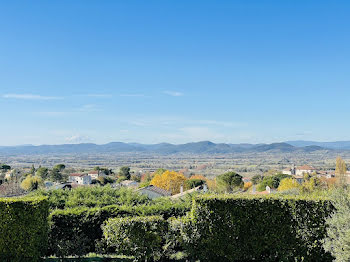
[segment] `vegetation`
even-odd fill
[[[80,187],[73,190],[40,190],[31,194],[38,196],[48,196],[49,203],[51,209],[59,209],[81,207],[101,207],[109,205],[127,205],[131,206],[149,203],[150,201],[146,196],[138,194],[138,193],[130,189],[124,187],[117,189],[113,188],[109,185],[102,187],[98,186],[84,187]]]
[[[339,189],[334,191],[332,196],[333,200],[333,205],[337,211],[332,216],[327,219],[327,236],[324,243],[325,250],[329,251],[335,258],[335,262],[346,262],[350,260],[350,209],[350,194],[349,190]]]
[[[162,217],[156,216],[151,216],[149,217],[140,217],[128,218],[130,217],[122,218],[110,219],[103,225],[103,232],[104,240],[108,248],[112,248],[117,253],[136,257],[134,261],[157,261],[163,256],[163,247],[165,244],[165,238],[168,228],[166,221]]]
[[[43,181],[41,177],[37,176],[28,175],[22,182],[21,185],[22,188],[27,191],[32,191],[36,190],[41,186],[43,185]]]
[[[300,188],[300,186],[298,182],[295,179],[291,178],[285,178],[283,179],[282,179],[278,187],[278,191],[282,191],[281,192]]]
[[[325,261],[331,261],[331,255],[323,249],[322,240],[326,235],[326,228],[325,220],[334,210],[330,200],[319,198],[312,199],[304,197],[258,197],[240,194],[238,195],[209,195],[196,198],[189,218],[179,222],[180,238],[182,245],[192,260],[209,261]]]
[[[46,199],[42,197],[36,198],[4,198],[0,199],[0,230],[1,234],[0,241],[0,260],[3,261],[19,262],[24,261],[36,261],[45,254],[45,252],[47,245],[47,239],[48,225],[47,220],[49,209],[48,203]]]
[[[187,179],[183,174],[168,170],[161,174],[156,174],[151,181],[150,184],[164,189],[169,191],[173,194],[176,194],[180,192],[180,187],[184,184]]]
[[[229,172],[224,174],[223,174],[216,177],[217,189],[221,192],[233,192],[239,189],[243,188],[244,184],[243,179],[242,181],[242,176],[234,172]]]

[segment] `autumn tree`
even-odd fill
[[[43,181],[41,177],[37,176],[33,176],[30,174],[23,180],[21,184],[21,188],[27,191],[32,191],[36,190],[41,186],[43,185]]]
[[[164,189],[169,191],[173,194],[176,194],[180,192],[180,187],[185,184],[183,183],[187,180],[186,178],[183,174],[175,172],[176,171],[165,171],[164,173],[155,175],[151,181],[150,184]]]
[[[299,183],[294,179],[292,178],[285,178],[280,181],[280,183],[278,187],[278,191],[285,191],[298,188],[300,187]]]
[[[340,186],[344,186],[346,183],[346,173],[347,169],[345,161],[344,161],[339,155],[336,160],[336,168],[335,173],[338,179],[338,183]]]
[[[250,189],[253,185],[254,184],[250,181],[245,183],[244,184],[244,188],[243,186],[244,191],[246,191]]]

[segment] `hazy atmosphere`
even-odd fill
[[[350,54],[349,50],[350,38],[348,33],[350,4],[345,1],[338,1],[329,6],[328,1],[252,1],[248,4],[242,1],[207,1],[62,1],[13,1],[0,3],[0,26],[1,30],[0,53],[0,113],[3,123],[0,133],[0,145],[53,144],[90,142],[99,144],[115,141],[149,143],[170,142],[175,144],[204,140],[229,143],[267,143],[291,140],[333,141],[350,139],[348,112]]]

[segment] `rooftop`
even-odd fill
[[[143,188],[140,188],[138,191],[146,190],[154,192],[164,196],[170,196],[171,194],[171,192],[161,188],[151,185]]]

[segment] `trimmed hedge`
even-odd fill
[[[72,255],[82,256],[91,252],[105,252],[99,242],[102,238],[102,231],[101,227],[104,221],[110,218],[124,217],[129,216],[149,216],[158,215],[166,219],[170,217],[177,217],[185,215],[189,208],[188,206],[180,203],[175,203],[172,205],[163,205],[137,206],[133,207],[127,206],[121,206],[113,205],[100,208],[78,208],[53,211],[49,218],[50,222],[49,243],[48,255],[55,255],[61,257]]]
[[[113,248],[115,253],[122,255],[133,256],[135,257],[135,261],[150,261],[159,260],[163,255],[163,247],[165,243],[165,237],[168,231],[168,226],[166,220],[159,216],[152,216],[148,217],[137,217],[129,218],[131,217],[110,219],[104,224],[103,229],[104,240],[109,248]]]
[[[48,228],[48,224],[47,220],[49,212],[49,204],[46,197],[36,197],[30,198],[0,198],[0,261],[34,261],[39,260],[41,256],[45,255],[45,251],[47,246]]]
[[[291,197],[271,196],[266,197],[243,195],[215,195],[198,197],[194,201],[192,210],[189,219],[176,222],[173,228],[182,235],[180,240],[184,248],[191,257],[203,261],[250,261],[254,260],[261,261],[332,261],[331,255],[322,248],[322,241],[326,235],[326,227],[325,220],[335,210],[328,199],[312,199]]]

